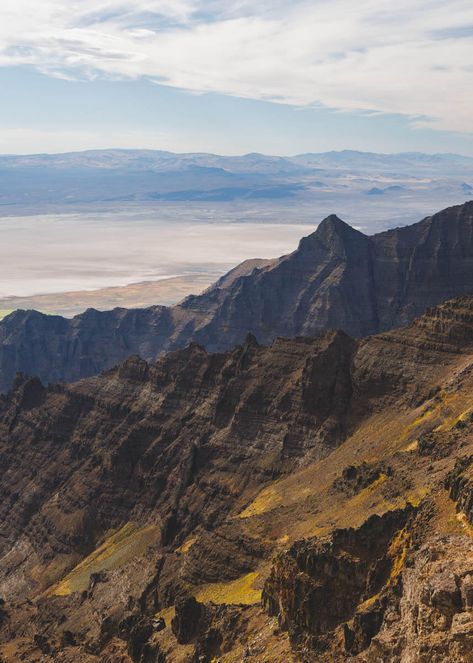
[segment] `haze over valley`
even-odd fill
[[[473,196],[473,158],[450,155],[427,155],[418,153],[394,155],[372,154],[349,151],[302,155],[295,157],[271,157],[255,154],[235,158],[206,154],[179,154],[141,150],[110,150],[68,154],[0,157],[0,174],[3,185],[0,200],[0,315],[16,308],[33,308],[52,313],[77,314],[89,306],[103,310],[117,305],[134,306],[176,303],[186,295],[199,293],[219,276],[246,258],[268,258],[293,251],[300,237],[314,229],[323,217],[335,212],[366,234],[414,222],[433,211]],[[133,288],[121,292],[109,289],[132,284]],[[65,293],[61,299],[49,296],[56,293]]]
[[[31,217],[5,217],[0,220],[0,309],[6,310],[21,306],[21,301],[9,297],[30,297],[40,294],[94,290],[146,282],[143,288],[149,290],[149,282],[166,281],[170,290],[158,303],[174,303],[183,297],[182,285],[186,282],[185,294],[197,292],[247,257],[269,257],[293,250],[308,226],[298,223],[256,223],[250,218],[245,224],[228,214],[223,220],[212,220],[212,210],[201,210],[199,214],[187,207],[177,215],[175,210],[116,212],[79,213],[64,215],[43,215]],[[98,308],[110,308],[111,300],[106,293],[99,294]],[[136,292],[127,302],[131,306],[139,304],[141,295]],[[180,287],[172,295],[172,285],[177,277],[181,278]],[[156,303],[155,294],[150,291],[148,305]],[[46,307],[48,312],[59,312],[54,305]],[[70,294],[68,307],[74,297]]]

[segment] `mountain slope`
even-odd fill
[[[466,661],[473,632],[468,577],[473,574],[473,549],[469,538],[473,444],[473,298],[464,297],[431,310],[409,327],[355,341],[342,332],[328,332],[316,338],[278,339],[269,347],[259,346],[251,335],[244,345],[222,354],[209,354],[198,345],[166,355],[155,366],[135,357],[102,375],[69,385],[44,387],[37,379],[18,377],[10,394],[0,398],[0,462],[2,471],[0,525],[0,651],[5,661],[173,662],[223,660],[286,661],[294,654],[299,661],[399,660],[400,652],[412,660]],[[420,604],[426,619],[409,632]]]
[[[100,372],[135,354],[153,360],[163,352],[183,347],[193,340],[213,351],[222,351],[242,342],[249,331],[259,342],[269,343],[277,336],[308,336],[334,327],[356,337],[377,333],[410,322],[429,307],[449,298],[473,292],[473,202],[442,211],[412,226],[392,230],[369,237],[352,228],[335,216],[327,217],[313,234],[302,239],[297,250],[290,255],[255,266],[254,261],[247,261],[202,295],[190,297],[175,307],[154,307],[138,310],[115,309],[107,312],[88,311],[70,320],[29,311],[17,311],[0,322],[0,389],[8,389],[17,371],[39,376],[45,382],[73,381]]]

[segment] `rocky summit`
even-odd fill
[[[395,229],[368,237],[334,216],[327,217],[311,235],[302,239],[297,250],[291,254],[271,261],[248,261],[225,276],[202,295],[189,297],[178,306],[128,310],[122,308],[102,313],[91,309],[71,320],[30,311],[16,311],[0,322],[0,390],[8,390],[17,372],[39,376],[44,383],[69,382],[93,375],[110,368],[134,354],[153,361],[165,351],[183,348],[192,341],[213,352],[227,350],[243,342],[247,333],[251,332],[259,343],[269,344],[278,336],[310,336],[329,329],[339,329],[356,338],[392,329],[411,322],[428,308],[451,298],[473,292],[473,201],[440,212],[414,225]]]
[[[472,661],[473,642],[473,296],[463,296],[434,307],[405,327],[356,339],[339,330],[298,338],[275,337],[267,346],[250,334],[235,348],[213,354],[195,342],[149,363],[135,355],[107,372],[69,384],[46,384],[18,373],[8,394],[0,397],[0,661],[11,662],[191,663],[272,662],[435,663]],[[466,206],[425,221],[415,231],[425,239],[411,278],[432,275],[432,291],[444,272],[432,266],[430,256],[441,253],[443,218],[464,219]],[[280,266],[340,237],[339,251],[349,235],[352,246],[375,246],[338,220],[330,219],[291,256],[276,263]],[[387,233],[376,240],[386,259],[405,246],[399,238],[410,229],[398,232],[396,245]],[[448,244],[466,256],[450,269],[465,270],[467,252],[463,240]],[[264,279],[277,267],[269,266],[248,278]],[[224,297],[222,287],[206,297]]]

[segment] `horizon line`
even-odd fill
[[[60,156],[106,152],[124,152],[128,153],[139,152],[170,154],[180,156],[196,155],[220,157],[235,158],[242,158],[254,156],[263,157],[287,159],[313,155],[317,156],[335,154],[350,154],[380,156],[418,156],[441,157],[459,157],[464,159],[473,160],[473,156],[456,152],[426,152],[417,150],[396,152],[381,152],[358,150],[347,148],[336,150],[326,150],[318,152],[312,151],[289,154],[283,154],[259,152],[229,153],[210,152],[200,151],[175,151],[156,148],[136,147],[131,148],[113,147],[105,147],[103,148],[93,148],[73,150],[67,150],[63,152],[49,152],[45,151],[37,152],[0,152],[0,158],[11,157],[27,157]]]

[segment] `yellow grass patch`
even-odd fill
[[[448,431],[455,427],[459,422],[465,421],[472,415],[472,409],[467,409],[469,410],[464,411],[459,414],[454,413],[450,416],[446,418],[444,422],[435,429],[436,432],[444,431]]]
[[[460,414],[459,410],[465,406],[465,397],[456,393],[450,393],[442,392],[437,399],[429,405],[409,424],[404,428],[401,434],[401,438],[405,439],[409,439],[414,433],[417,437],[428,430],[440,431],[445,430],[449,430],[456,422],[469,413],[469,411]]]
[[[282,502],[280,495],[274,486],[271,486],[262,490],[251,503],[248,507],[247,507],[239,514],[238,518],[247,518],[264,513]]]
[[[155,614],[156,619],[157,618],[163,618],[167,627],[170,626],[171,622],[175,615],[175,606],[171,606],[160,611]]]
[[[401,529],[391,543],[388,553],[391,558],[394,558],[394,562],[390,574],[390,580],[392,581],[396,579],[402,571],[404,567],[407,555],[408,548],[410,544],[410,535],[407,533],[405,528]]]
[[[201,602],[212,602],[218,604],[237,604],[249,605],[258,604],[261,600],[262,591],[254,586],[259,574],[258,572],[252,572],[248,574],[228,583],[214,583],[206,585],[197,591],[195,595],[197,600]]]
[[[127,524],[107,538],[99,547],[83,560],[58,583],[48,590],[47,594],[51,595],[66,596],[73,592],[82,591],[88,588],[91,574],[106,570],[112,570],[121,567],[135,557],[144,554],[148,546],[155,542],[159,535],[159,529],[154,524],[140,529],[135,523],[127,523]]]
[[[187,553],[194,544],[196,542],[197,538],[196,537],[192,537],[187,540],[178,548],[177,548],[176,552],[183,554]]]
[[[400,451],[407,453],[408,453],[416,451],[418,447],[418,440],[416,439],[410,443]]]
[[[405,528],[401,529],[393,539],[388,550],[388,556],[394,561],[390,573],[389,578],[384,588],[389,587],[398,577],[404,568],[408,550],[411,540],[409,535]],[[363,612],[372,606],[380,596],[381,592],[379,592],[364,601],[359,607],[358,611]]]

